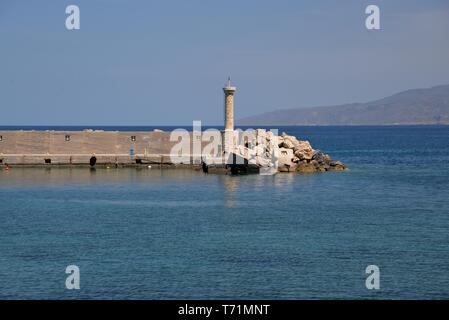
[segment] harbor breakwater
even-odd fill
[[[166,164],[170,163],[170,151],[176,142],[170,142],[170,133],[157,130],[145,132],[129,132],[94,130],[72,131],[36,131],[0,131],[0,164],[17,165],[89,165],[92,157],[96,157],[96,163],[100,165],[105,164],[127,165],[138,164],[144,161]]]
[[[20,130],[0,131],[0,164],[7,167],[16,166],[81,166],[85,165],[114,166],[130,166],[159,165],[163,167],[187,167],[208,170],[204,165],[205,161],[211,170],[226,171],[237,167],[246,170],[249,166],[253,168],[272,166],[279,172],[304,172],[304,173],[345,170],[346,166],[342,162],[332,160],[330,156],[318,150],[313,149],[309,142],[284,133],[279,136],[269,131],[258,129],[244,135],[245,140],[241,141],[239,137],[240,132],[236,130],[234,138],[234,147],[228,151],[228,157],[222,145],[223,135],[217,130],[212,134],[207,135],[197,131],[189,132],[185,130],[179,134],[162,130],[144,131],[115,131],[89,130],[79,131],[56,131],[50,130],[42,131],[34,130],[26,131]],[[180,151],[179,145],[181,140],[177,138],[184,138],[184,145],[188,146],[182,150],[183,154],[182,161],[174,154]],[[209,147],[215,139],[215,144],[213,148]],[[223,163],[219,162],[227,157]]]

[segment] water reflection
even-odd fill
[[[273,180],[274,182],[274,187],[277,189],[281,189],[285,191],[293,191],[294,180],[296,173],[281,173],[275,175]]]
[[[261,197],[269,196],[275,194],[290,192],[294,190],[294,185],[295,173],[285,173],[287,174],[267,175],[258,175],[258,174],[238,176],[226,175],[220,177],[224,187],[224,196],[225,206],[228,208],[237,208],[238,201],[247,202],[255,201]]]
[[[223,183],[225,192],[224,191],[224,195],[225,207],[230,208],[235,208],[237,205],[237,199],[239,176],[227,175],[223,175],[222,178]]]
[[[168,179],[188,179],[203,176],[198,171],[182,169],[161,169],[157,167],[147,168],[100,168],[92,169],[84,167],[60,168],[55,167],[39,168],[25,168],[15,167],[7,171],[5,170],[0,170],[0,188],[17,187],[49,186],[68,185],[82,185],[96,183],[106,183],[104,184],[118,183],[137,182],[156,183]]]

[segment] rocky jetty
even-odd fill
[[[296,172],[307,173],[331,171],[342,171],[348,168],[341,162],[332,160],[330,156],[318,150],[313,149],[309,141],[300,140],[293,136],[283,133],[282,135],[277,137],[278,139],[277,143],[279,148],[278,169],[281,172]]]

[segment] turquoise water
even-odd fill
[[[10,171],[0,171],[0,299],[92,298],[107,299],[288,299],[347,298],[428,299],[449,298],[449,127],[290,127],[279,129],[311,141],[313,146],[346,163],[352,170],[345,172],[298,175],[292,174],[235,176],[207,175],[195,171],[147,169],[26,169],[14,168]],[[380,291],[365,289],[365,268],[372,263],[380,267]],[[65,268],[71,264],[79,266],[81,274],[81,290],[67,290]]]

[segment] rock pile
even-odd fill
[[[278,137],[279,157],[278,170],[281,172],[301,172],[306,173],[330,171],[341,171],[346,169],[345,165],[339,161],[333,161],[329,155],[325,154],[319,150],[314,150],[308,141],[302,141],[293,136],[284,133]]]
[[[258,154],[263,154],[269,158],[273,147],[276,149],[278,157],[278,171],[283,172],[299,172],[306,173],[332,171],[341,171],[346,170],[346,166],[341,161],[333,161],[330,156],[318,150],[313,149],[308,141],[298,140],[295,136],[291,136],[284,133],[280,136],[276,136],[271,132],[267,132],[262,129],[257,129],[256,134],[258,142],[256,143],[252,143],[254,150],[256,150]]]

